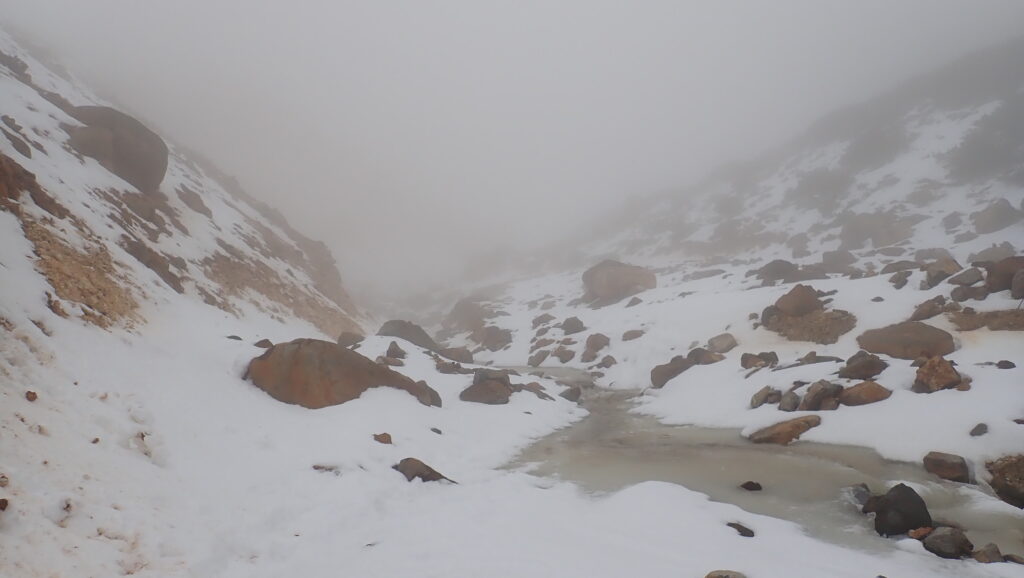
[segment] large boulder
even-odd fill
[[[846,406],[857,406],[869,404],[884,400],[891,396],[892,392],[888,389],[874,381],[865,381],[856,385],[844,389],[839,395],[839,403]]]
[[[655,273],[645,268],[627,264],[612,260],[605,260],[592,267],[583,273],[582,280],[585,291],[585,298],[590,301],[596,301],[604,303],[612,303],[646,290],[655,288],[658,284]]]
[[[908,321],[881,328],[866,331],[857,338],[859,346],[868,352],[888,355],[896,358],[912,360],[922,357],[932,357],[952,353],[955,349],[952,335],[945,331],[917,321]]]
[[[995,262],[979,263],[986,269],[987,273],[985,285],[989,292],[994,293],[1011,289],[1014,276],[1018,271],[1024,269],[1024,256],[1009,257]]]
[[[1024,219],[1024,212],[1017,209],[1005,198],[1000,198],[984,209],[970,215],[975,232],[979,234],[987,234],[1002,230]]]
[[[823,305],[818,297],[815,289],[809,285],[798,284],[775,302],[775,306],[782,314],[799,317],[805,315],[814,311],[823,309]]]
[[[111,108],[100,106],[78,106],[69,112],[85,126],[69,128],[69,145],[81,154],[95,159],[108,170],[136,187],[143,192],[157,191],[165,175],[168,164],[168,148],[160,137],[133,117]]]
[[[798,408],[798,411],[813,411],[835,409],[839,404],[839,398],[843,390],[843,386],[824,380],[820,380],[810,385]]]
[[[312,339],[298,339],[290,342],[277,344],[250,362],[245,377],[279,401],[314,409],[340,404],[357,398],[369,388],[387,386],[408,392],[424,405],[441,406],[440,395],[423,382],[416,382],[347,348],[334,343]]]
[[[403,339],[420,347],[432,351],[437,351],[441,348],[423,328],[416,324],[405,320],[389,320],[382,325],[377,334],[379,336],[395,337]]]
[[[462,401],[479,403],[491,405],[500,405],[508,403],[513,392],[508,373],[484,369],[475,371],[472,385],[468,387],[460,393],[459,397]]]
[[[755,443],[769,443],[783,445],[787,445],[791,443],[811,428],[816,427],[821,424],[821,418],[816,415],[807,415],[770,426],[757,431],[753,433],[749,436],[749,440]]]
[[[961,384],[962,378],[953,366],[951,362],[941,357],[932,357],[918,368],[912,390],[917,393],[932,393],[945,389],[952,389]]]
[[[1018,508],[1024,508],[1024,455],[1014,455],[1004,457],[986,464],[986,468],[992,476],[990,486],[1002,500]]]
[[[869,380],[875,377],[888,367],[888,363],[882,360],[876,355],[868,353],[862,350],[852,356],[846,361],[846,365],[840,369],[838,374],[840,378],[852,379]]]
[[[924,500],[911,488],[901,482],[889,490],[886,494],[869,498],[863,508],[863,513],[875,513],[874,527],[877,533],[882,536],[890,536],[904,534],[914,529],[932,526],[932,520]]]

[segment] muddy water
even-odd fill
[[[629,413],[636,392],[586,389],[582,403],[592,413],[577,424],[548,436],[525,450],[509,467],[522,468],[533,474],[571,481],[592,492],[610,492],[644,481],[672,482],[708,495],[712,500],[734,504],[748,511],[793,521],[803,526],[807,533],[832,542],[869,551],[891,550],[892,542],[876,535],[868,518],[859,511],[846,487],[863,482],[878,493],[896,480],[923,485],[921,493],[935,519],[955,521],[967,530],[968,536],[977,547],[995,541],[1004,553],[1024,554],[1024,513],[982,513],[971,507],[971,496],[960,485],[939,481],[917,465],[887,461],[873,451],[863,448],[801,442],[789,447],[750,444],[740,436],[738,430],[667,426],[650,417]],[[561,368],[548,374],[566,381],[588,382],[586,375]],[[758,481],[765,489],[752,493],[737,487],[746,480]]]

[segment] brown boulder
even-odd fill
[[[656,274],[648,269],[611,260],[605,260],[592,267],[583,273],[582,280],[587,300],[608,303],[615,302],[643,291],[655,288],[657,284]]]
[[[901,289],[907,284],[912,271],[901,271],[894,274],[889,278],[889,282],[893,285],[895,289]]]
[[[459,347],[457,348],[446,348],[441,350],[439,354],[444,357],[457,362],[470,364],[474,363],[473,353],[466,347]]]
[[[424,405],[441,406],[439,395],[423,382],[416,382],[353,351],[334,343],[312,339],[298,339],[290,342],[277,344],[250,362],[245,377],[277,400],[313,409],[340,404],[357,398],[369,388],[385,386],[400,389],[409,393]]]
[[[797,418],[776,424],[757,431],[750,435],[748,439],[755,443],[770,443],[782,445],[787,445],[799,438],[802,434],[811,429],[821,424],[821,418],[816,415],[809,415]]]
[[[1024,219],[1024,212],[1017,209],[1005,198],[1000,198],[982,210],[971,214],[970,217],[976,233],[985,234],[996,232],[1011,226]]]
[[[384,432],[379,434],[373,434],[372,436],[375,441],[382,444],[389,445],[393,444],[392,437],[389,433]]]
[[[537,367],[544,363],[547,359],[550,354],[550,350],[540,350],[535,353],[529,357],[528,362],[529,367]]]
[[[587,351],[597,352],[606,347],[610,344],[610,339],[602,333],[596,333],[589,336],[586,341],[585,346]]]
[[[405,320],[389,320],[382,325],[377,334],[379,336],[387,336],[400,338],[420,347],[432,351],[438,351],[440,348],[434,340],[423,328],[416,324]]]
[[[870,380],[878,375],[888,367],[888,363],[880,359],[877,355],[871,354],[862,350],[847,359],[845,366],[839,370],[838,376],[841,378],[850,379]]]
[[[584,331],[586,327],[580,319],[576,317],[571,317],[564,320],[560,326],[563,331],[566,335],[570,335]]]
[[[349,348],[360,343],[364,340],[364,336],[357,333],[345,331],[340,334],[337,340],[337,344],[343,347]]]
[[[851,406],[857,406],[869,404],[884,400],[891,396],[892,392],[883,386],[873,381],[865,381],[856,385],[844,389],[839,395],[839,401],[842,405]]]
[[[625,331],[621,337],[622,341],[629,341],[637,339],[643,336],[645,332],[639,329]]]
[[[972,267],[961,272],[949,278],[947,281],[950,284],[961,286],[971,286],[984,280],[984,277],[980,269],[976,267]]]
[[[605,355],[599,363],[597,367],[605,369],[609,368],[616,364],[617,364],[617,360],[613,356],[609,355]]]
[[[557,358],[563,364],[567,363],[572,360],[575,356],[575,352],[571,350],[564,346],[560,346],[554,350],[551,355]]]
[[[868,330],[857,338],[858,343],[862,349],[872,353],[889,355],[896,358],[912,360],[922,356],[927,357],[946,355],[953,352],[955,348],[952,335],[945,331],[917,321],[908,321],[877,329]]]
[[[508,374],[487,370],[479,370],[474,373],[474,379],[472,384],[460,393],[459,397],[462,401],[494,405],[508,404],[513,390]]]
[[[923,465],[925,470],[943,479],[956,482],[966,483],[970,483],[970,477],[968,465],[963,457],[957,455],[933,451],[928,453],[923,460]]]
[[[497,326],[489,325],[472,333],[471,338],[485,348],[491,351],[499,351],[510,345],[513,339],[512,330],[501,328]]]
[[[924,538],[922,542],[926,550],[943,558],[952,559],[958,559],[972,555],[973,545],[966,536],[963,531],[958,528],[944,526],[935,529]]]
[[[707,365],[719,362],[725,359],[724,355],[707,350],[703,348],[696,348],[688,352],[687,359],[696,365]]]
[[[950,361],[938,356],[927,359],[928,361],[918,368],[912,390],[918,393],[932,393],[945,389],[952,389],[961,384],[962,380],[961,376],[954,368]]]
[[[544,313],[536,317],[532,320],[532,328],[535,329],[552,321],[556,319],[554,316],[548,313]]]
[[[922,282],[922,289],[930,289],[936,286],[943,281],[964,268],[952,258],[944,258],[924,266],[925,278]]]
[[[936,316],[940,314],[945,310],[946,300],[944,296],[940,295],[925,301],[917,306],[909,319],[911,321],[922,321]]]
[[[143,192],[156,192],[165,175],[168,164],[168,148],[160,137],[133,117],[111,108],[99,106],[80,106],[69,110],[70,114],[86,126],[69,129],[70,138],[68,144],[80,154],[96,159],[103,167],[136,187]]]
[[[838,399],[843,390],[843,386],[824,380],[820,380],[811,384],[797,409],[799,411],[833,410],[838,406]]]
[[[817,310],[823,309],[823,305],[818,297],[815,289],[807,285],[798,284],[775,302],[775,306],[782,314],[799,317]]]
[[[448,478],[416,458],[409,457],[402,460],[391,468],[403,474],[410,483],[414,479],[419,479],[424,482],[437,481],[445,480],[454,483],[454,481]]]
[[[651,381],[654,388],[661,388],[669,381],[694,365],[693,361],[687,358],[680,356],[674,356],[668,363],[657,366],[651,370]]]
[[[396,359],[405,359],[407,354],[395,341],[392,341],[389,346],[384,356],[391,358]]]
[[[987,462],[986,467],[992,476],[990,484],[1000,499],[1016,507],[1024,509],[1024,455],[1014,455],[1003,457],[992,462]]]
[[[782,397],[782,393],[781,391],[770,386],[766,385],[752,396],[750,403],[750,408],[755,409],[766,404],[775,404],[780,402]]]
[[[992,263],[980,263],[985,267],[987,274],[985,285],[990,293],[994,293],[1011,289],[1013,278],[1016,273],[1024,268],[1024,256],[1014,256]]]
[[[792,341],[807,341],[822,344],[831,344],[837,342],[839,337],[853,329],[856,325],[856,317],[847,311],[839,310],[816,310],[801,316],[783,315],[776,307],[769,306],[762,315],[762,322],[764,327],[781,335]]]
[[[726,353],[736,347],[738,344],[734,336],[730,333],[723,333],[709,339],[707,349],[714,353],[722,354]]]

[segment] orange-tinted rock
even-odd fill
[[[844,389],[839,395],[839,401],[842,405],[851,406],[857,406],[869,404],[884,400],[891,396],[892,392],[883,386],[873,381],[866,381]]]
[[[277,400],[313,409],[340,404],[357,398],[369,388],[387,386],[408,392],[424,405],[441,406],[439,395],[423,382],[417,382],[338,344],[312,339],[298,339],[293,341],[275,345],[250,362],[245,377]]]
[[[436,470],[417,459],[412,457],[402,459],[399,463],[393,466],[393,469],[403,474],[410,483],[414,479],[419,479],[424,482],[446,480],[454,483],[454,481],[441,474]]]
[[[782,445],[787,445],[799,438],[802,434],[811,429],[821,424],[821,418],[816,415],[809,415],[797,418],[776,424],[757,431],[750,435],[748,439],[755,443],[770,443]]]
[[[379,443],[388,445],[392,444],[392,438],[390,434],[385,432],[386,433],[374,434],[372,436],[375,441]]]
[[[918,393],[931,393],[945,389],[952,389],[961,384],[962,380],[961,376],[954,368],[951,362],[941,357],[931,357],[925,364],[918,368],[912,390]]]

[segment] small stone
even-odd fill
[[[983,423],[979,423],[970,430],[969,435],[973,437],[978,437],[984,435],[988,432],[988,428],[987,424]]]
[[[1015,363],[1008,360],[1001,360],[996,363],[996,367],[1000,369],[1012,369],[1016,367]]]
[[[951,527],[938,527],[923,540],[923,544],[926,550],[943,558],[954,559],[958,559],[970,555],[973,550],[973,545],[967,538],[962,530]]]
[[[240,336],[234,335],[231,335],[227,336],[227,339],[239,341],[243,340],[242,339]]]
[[[793,391],[788,391],[781,398],[778,409],[781,411],[790,412],[796,411],[801,402],[800,395]]]
[[[25,397],[29,402],[33,402],[37,400],[38,396],[36,392],[29,390],[31,391],[26,391],[25,396]]]
[[[989,543],[973,552],[971,556],[975,560],[981,563],[996,563],[1004,561],[1004,557],[997,545],[993,543]]]
[[[0,511],[4,511],[8,508],[9,502],[7,498],[0,498]]]
[[[414,479],[419,479],[424,482],[445,480],[448,481],[453,481],[418,459],[409,457],[402,459],[399,463],[394,465],[393,468],[403,474],[410,483]]]
[[[709,340],[707,349],[714,353],[721,354],[726,353],[736,347],[738,344],[734,336],[729,333],[724,333],[714,337]]]
[[[392,438],[390,434],[385,432],[386,433],[374,434],[372,436],[375,441],[379,443],[388,445],[392,444]]]
[[[908,537],[918,540],[922,540],[932,533],[935,528],[927,526],[910,530],[908,533]]]
[[[728,570],[715,570],[708,573],[704,578],[747,578],[745,574],[739,572]]]
[[[430,430],[431,431],[436,434],[441,435],[443,434],[442,430],[439,430],[441,429],[435,427],[431,427]]]
[[[755,409],[765,404],[772,404],[779,403],[782,398],[782,392],[770,386],[766,385],[752,396],[750,403],[750,408]]]
[[[735,522],[731,522],[726,525],[737,531],[740,536],[747,537],[754,537],[755,535],[754,531],[741,524]]]
[[[742,484],[739,487],[745,490],[750,491],[760,491],[763,489],[761,484],[755,481],[747,481]]]
[[[876,296],[871,299],[872,302],[883,302],[884,300],[885,299],[879,296]]]
[[[964,458],[957,455],[934,451],[929,453],[924,457],[923,464],[926,471],[946,480],[963,483],[970,483],[969,469]]]
[[[4,474],[0,474],[0,488],[4,488],[8,486],[9,484],[9,480],[8,476]]]
[[[268,339],[264,338],[254,343],[253,345],[260,348],[267,349],[273,347],[273,343]]]
[[[577,402],[581,399],[582,392],[581,388],[577,385],[573,385],[568,388],[564,391],[559,394],[559,396],[571,402]]]

